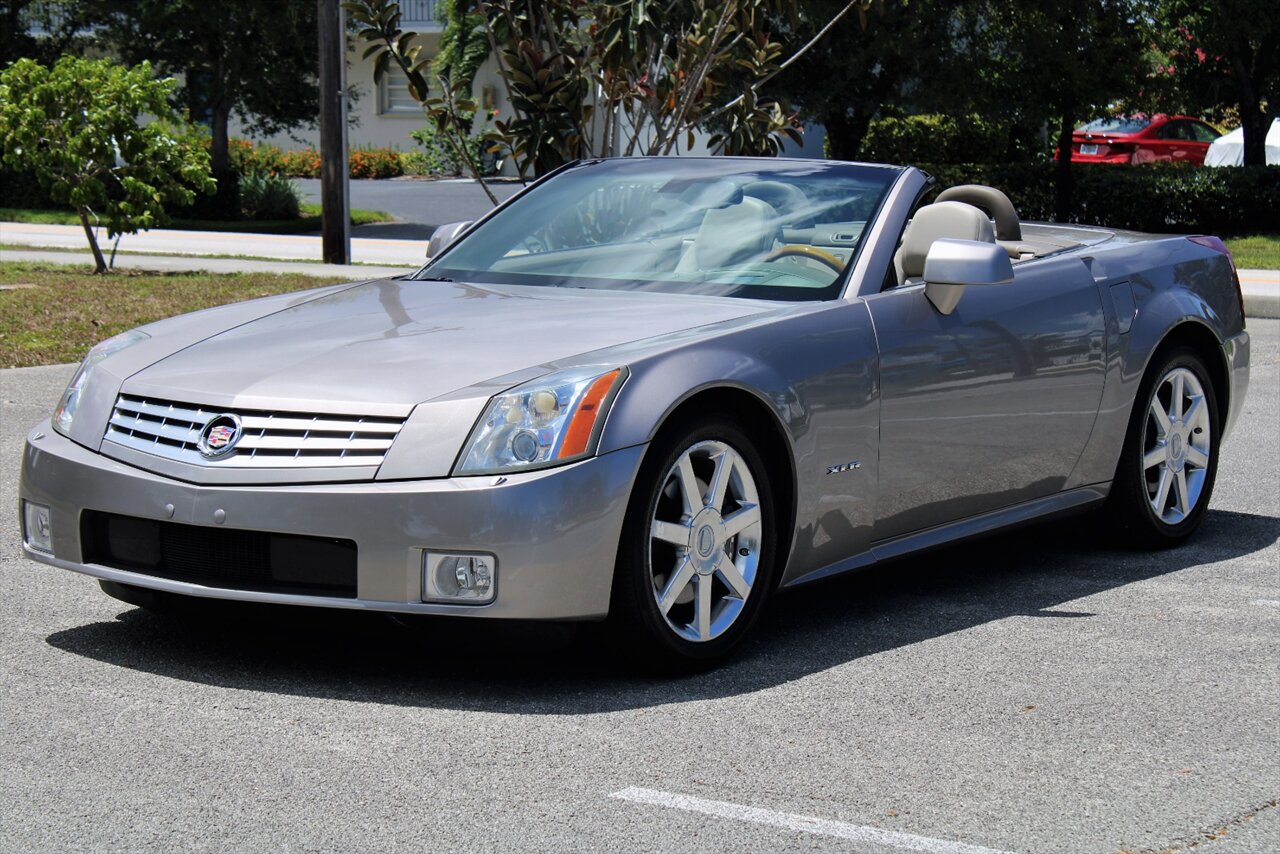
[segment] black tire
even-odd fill
[[[772,491],[763,459],[753,440],[737,426],[725,421],[711,418],[688,421],[664,430],[648,451],[634,487],[623,528],[613,586],[609,625],[620,652],[641,669],[659,672],[688,672],[706,669],[725,659],[743,640],[758,617],[774,585],[777,568],[778,525]],[[690,640],[674,626],[679,620],[665,616],[657,601],[661,577],[651,567],[658,566],[665,547],[680,561],[677,547],[650,541],[653,521],[659,513],[667,515],[674,482],[667,479],[682,456],[708,443],[721,443],[734,451],[751,476],[760,512],[759,525],[712,547],[698,559],[714,561],[722,553],[735,562],[740,554],[746,566],[754,557],[754,575],[745,599],[733,594],[728,581],[714,570],[706,574],[708,589],[722,596],[716,603],[720,617],[730,621],[720,634],[701,640]],[[699,571],[688,583],[693,602],[676,602],[666,614],[691,606],[696,611],[705,576]],[[726,494],[724,518],[744,506]],[[692,560],[699,546],[690,546],[685,553]],[[690,543],[702,529],[691,527]]]
[[[1178,545],[1192,535],[1201,522],[1212,495],[1216,474],[1221,427],[1217,398],[1211,375],[1202,357],[1190,347],[1178,347],[1158,356],[1145,376],[1138,392],[1110,495],[1103,511],[1111,524],[1121,544],[1150,549],[1166,548]],[[1144,467],[1144,456],[1173,443],[1172,436],[1162,445],[1152,408],[1153,401],[1159,399],[1166,408],[1171,378],[1177,371],[1188,371],[1197,381],[1208,414],[1199,428],[1189,432],[1208,444],[1207,465],[1197,468],[1182,460],[1178,464],[1188,481],[1194,476],[1198,478],[1198,486],[1188,512],[1182,513],[1176,505],[1179,488],[1176,478],[1170,488],[1168,510],[1161,516],[1154,505],[1160,496],[1159,482],[1164,466]],[[1187,454],[1186,442],[1179,437],[1177,444]]]

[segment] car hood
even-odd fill
[[[192,344],[131,376],[123,385],[124,393],[234,408],[403,416],[416,404],[498,378],[543,372],[537,368],[600,349],[769,311],[773,305],[749,300],[640,292],[620,292],[544,287],[495,286],[433,281],[379,280],[340,290],[242,324]]]

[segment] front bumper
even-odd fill
[[[94,453],[54,432],[47,421],[32,430],[25,445],[19,497],[51,508],[53,556],[23,546],[28,557],[40,562],[131,585],[201,597],[411,613],[518,619],[600,619],[607,614],[613,571],[623,518],[645,447],[630,447],[564,467],[522,474],[415,481],[228,487],[194,485],[154,474]],[[354,540],[358,548],[356,598],[345,598],[235,590],[176,581],[84,562],[80,534],[80,514],[86,510],[212,527],[219,510],[222,527]],[[496,598],[487,605],[473,606],[421,602],[422,551],[491,552],[497,559]]]

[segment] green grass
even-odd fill
[[[192,272],[159,273],[120,269],[102,277],[91,274],[89,267],[51,266],[0,261],[0,285],[24,285],[14,290],[0,290],[0,367],[19,367],[79,361],[93,344],[132,327],[174,315],[231,302],[347,281],[342,276],[329,280],[304,275],[259,273],[219,274]]]
[[[1225,241],[1233,256],[1238,269],[1280,269],[1280,235],[1269,234],[1227,239]]]
[[[228,231],[273,234],[289,234],[315,232],[321,228],[320,206],[304,202],[301,206],[302,217],[294,220],[253,221],[192,220],[178,219],[163,227],[182,230],[218,231]],[[80,225],[78,215],[70,211],[0,207],[0,221],[65,225]],[[391,215],[382,211],[359,209],[351,209],[351,223],[356,226],[393,221]]]

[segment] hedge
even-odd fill
[[[1072,171],[1075,185],[1069,222],[1161,233],[1190,232],[1231,235],[1280,232],[1280,165],[1266,166],[1209,168],[1162,163],[1141,165],[1073,164]],[[936,191],[966,183],[987,184],[1006,192],[1023,220],[1054,221],[1055,208],[1055,162],[1012,164],[915,164],[937,179]]]
[[[295,178],[318,178],[320,174],[320,153],[312,148],[285,151],[271,144],[256,144],[247,140],[234,139],[229,141],[229,157],[233,169],[243,175],[259,173]],[[348,152],[349,176],[354,179],[379,179],[404,175],[400,152],[389,148],[354,147]]]
[[[953,164],[992,163],[1002,159],[1007,147],[1008,127],[974,114],[958,116],[943,114],[922,114],[898,118],[889,116],[871,121],[861,145],[859,159],[869,162],[899,163],[916,161]]]

